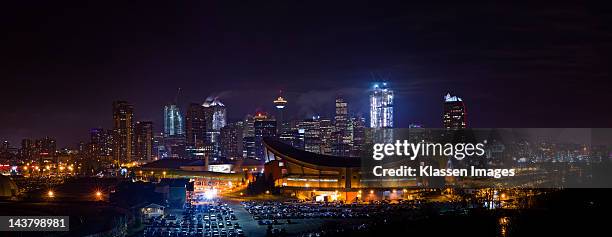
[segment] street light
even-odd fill
[[[51,190],[49,190],[47,194],[49,196],[47,197],[53,198],[54,196],[54,192]]]

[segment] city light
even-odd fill
[[[218,192],[217,189],[213,188],[211,189],[210,189],[204,192],[204,198],[208,200],[211,200],[217,197]]]
[[[48,197],[53,198],[55,194],[54,193],[52,190],[49,190],[47,194]]]

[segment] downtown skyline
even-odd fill
[[[179,102],[184,113],[189,102],[202,103],[208,96],[219,97],[228,107],[228,121],[234,121],[258,110],[274,111],[272,101],[281,89],[288,102],[286,118],[304,118],[317,114],[327,117],[333,116],[335,94],[343,94],[351,106],[351,113],[367,113],[367,91],[373,81],[387,80],[394,88],[396,95],[395,127],[407,127],[415,121],[429,127],[441,127],[440,118],[444,108],[439,99],[449,92],[460,96],[470,103],[470,127],[610,127],[611,112],[600,109],[606,106],[609,53],[610,28],[605,24],[611,16],[598,6],[565,4],[553,5],[529,5],[450,4],[441,6],[403,3],[360,4],[328,4],[326,9],[309,5],[253,5],[231,6],[188,3],[170,6],[163,3],[148,3],[138,14],[127,9],[140,8],[137,2],[123,5],[81,3],[68,8],[60,4],[46,4],[27,6],[17,3],[8,14],[9,24],[1,75],[5,92],[0,95],[0,103],[6,109],[0,117],[0,136],[17,145],[23,137],[56,137],[60,146],[71,146],[80,140],[86,140],[89,128],[112,126],[111,105],[114,100],[126,100],[134,105],[136,119],[153,121],[157,132],[163,123],[160,108],[174,99],[177,87],[183,88]]]

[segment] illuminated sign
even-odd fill
[[[209,171],[213,172],[226,173],[231,173],[232,169],[232,165],[228,164],[223,164],[219,165],[209,165],[208,170]]]

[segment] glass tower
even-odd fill
[[[394,95],[393,91],[387,87],[387,83],[380,84],[376,84],[370,94],[370,128],[393,128],[393,103]]]

